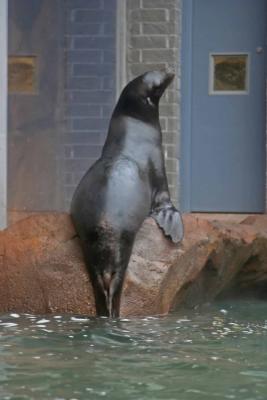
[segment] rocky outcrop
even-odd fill
[[[166,314],[172,309],[184,304],[191,306],[212,300],[220,294],[251,292],[252,288],[266,294],[267,282],[267,216],[250,216],[241,223],[210,221],[190,215],[184,215],[185,238],[182,244],[175,245],[165,238],[153,220],[149,218],[145,221],[137,237],[125,281],[122,299],[121,312],[122,316]],[[36,313],[57,313],[94,314],[94,303],[91,286],[84,263],[79,243],[69,216],[65,214],[50,213],[35,215],[18,222],[0,233],[0,312],[10,311]]]

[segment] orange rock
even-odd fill
[[[165,238],[155,222],[149,218],[145,221],[137,237],[128,269],[122,297],[121,312],[122,316],[165,314],[183,304],[191,306],[214,299],[217,295],[232,287],[237,291],[246,288],[267,285],[267,221],[265,216],[253,216],[253,221],[247,219],[240,223],[205,220],[189,214],[184,216],[185,230],[185,238],[181,245],[175,245]],[[0,312],[14,311],[44,314],[49,313],[69,313],[94,315],[94,299],[79,243],[69,216],[63,213],[43,213],[34,215],[18,222],[0,233]]]

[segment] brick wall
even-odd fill
[[[62,178],[65,203],[64,209],[68,209],[73,192],[82,175],[99,156],[106,136],[110,115],[115,102],[116,72],[115,58],[116,50],[116,0],[66,0],[65,21],[65,33],[66,83],[65,92],[66,126],[63,138],[62,152],[63,168]],[[127,81],[148,70],[170,66],[176,70],[176,79],[162,100],[160,110],[165,160],[169,185],[173,201],[179,204],[179,167],[180,127],[180,70],[181,6],[182,0],[126,0],[127,23],[126,28],[126,77]]]
[[[62,140],[62,181],[65,203],[64,208],[68,209],[73,192],[82,176],[99,156],[106,136],[110,116],[115,100],[115,89],[116,85],[115,76],[116,6],[116,0],[65,0],[65,51],[66,79],[64,91],[65,95],[65,117],[66,125]]]
[[[127,35],[127,81],[138,75],[149,70],[161,68],[168,66],[173,67],[176,72],[176,79],[161,101],[160,110],[164,149],[165,161],[169,185],[173,201],[179,206],[180,181],[179,176],[180,144],[180,71],[181,67],[180,60],[181,38],[181,8],[182,0],[127,0],[127,26],[128,30]]]

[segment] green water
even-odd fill
[[[263,302],[250,302],[224,303],[203,307],[199,310],[179,312],[166,317],[112,320],[92,318],[88,319],[69,316],[41,316],[12,314],[0,316],[0,400],[42,399],[66,400],[97,399],[128,400],[132,399],[197,400],[221,399],[256,400],[267,400],[267,304]]]

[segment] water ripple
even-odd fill
[[[112,320],[105,318],[86,318],[82,316],[43,316],[13,313],[0,316],[0,398],[12,400],[22,399],[45,400],[95,399],[105,397],[111,400],[129,399],[204,400],[221,399],[252,400],[266,400],[267,386],[267,327],[265,303],[250,303],[220,304],[203,308],[196,311],[185,311],[165,317],[127,318]]]

